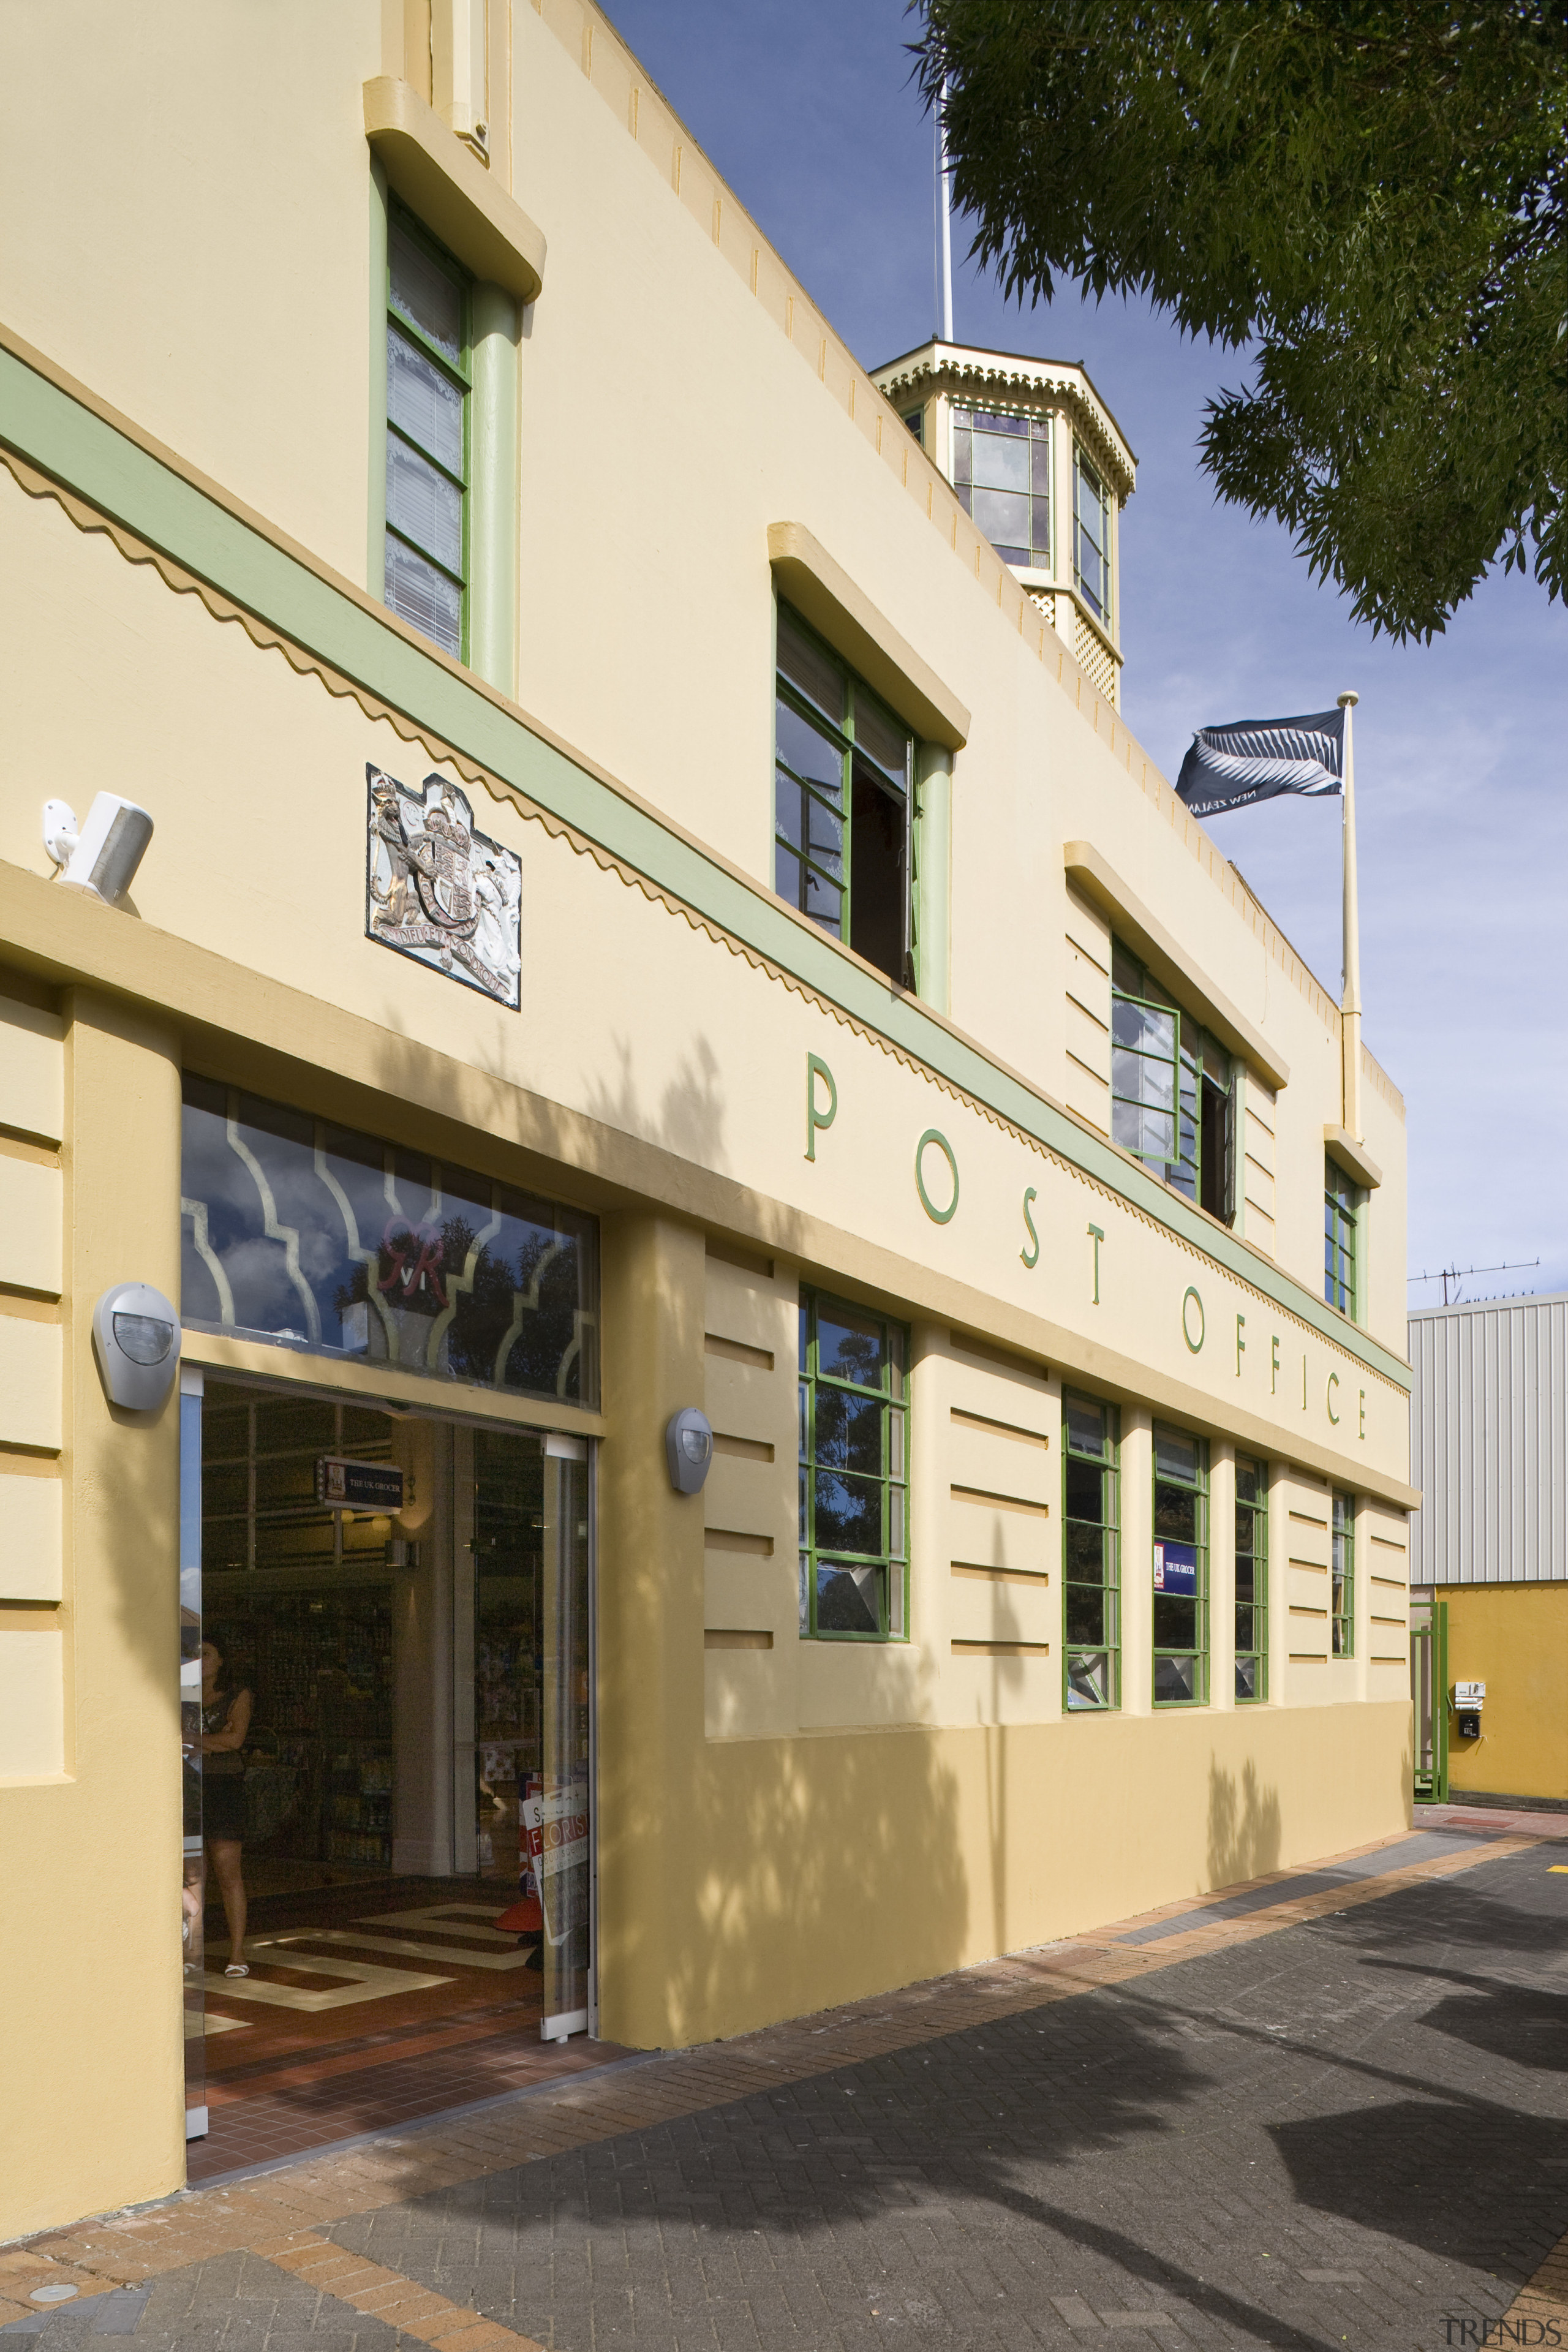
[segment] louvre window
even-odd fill
[[[457,659],[468,657],[470,516],[470,281],[459,267],[400,210],[393,215],[388,236],[387,398],[384,600],[387,606]]]

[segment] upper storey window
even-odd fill
[[[775,887],[790,903],[897,982],[912,986],[910,845],[913,743],[905,726],[782,604],[778,614],[778,664],[775,735]]]
[[[1352,1181],[1331,1157],[1325,1160],[1324,1261],[1324,1300],[1353,1318],[1356,1312],[1356,1270],[1355,1260],[1357,1192]]]
[[[1050,475],[1049,420],[955,406],[952,413],[953,485],[962,504],[1006,564],[1024,569],[1051,569],[1049,478]]]
[[[1112,1138],[1210,1213],[1226,1220],[1232,1214],[1234,1153],[1232,1073],[1230,1059],[1211,1035],[1173,1003],[1137,960],[1117,941],[1112,944]]]
[[[400,212],[389,226],[388,258],[386,520],[384,601],[397,614],[458,659],[468,658],[470,517],[470,281],[456,262]]]
[[[1110,608],[1110,497],[1100,475],[1076,443],[1074,452],[1074,578],[1080,593],[1097,617],[1109,627]]]

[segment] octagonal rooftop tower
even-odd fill
[[[1117,708],[1121,707],[1119,515],[1136,485],[1136,458],[1081,363],[1047,361],[933,340],[871,372],[873,380],[954,488],[962,503],[1070,648],[1080,667]]]

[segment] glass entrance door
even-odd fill
[[[463,1630],[459,1625],[457,1788],[472,1787],[474,1806],[471,1837],[458,1824],[458,1843],[474,1874],[515,1888],[517,1903],[505,1916],[522,1933],[538,1934],[537,1964],[542,1974],[542,2038],[560,2040],[588,2026],[590,1952],[589,1685],[589,1466],[582,1440],[499,1430],[475,1432],[459,1448],[471,1457],[469,1535],[459,1538],[472,1559],[472,1716],[464,1722]]]
[[[312,2095],[301,2141],[352,2135],[411,2095],[437,2113],[447,2080],[454,2100],[514,2083],[521,2050],[587,2030],[591,2021],[590,1599],[591,1461],[585,1441],[534,1429],[384,1407],[347,1394],[187,1370],[182,1406],[181,1689],[186,1789],[184,1899],[188,2134],[208,2136],[197,2166],[243,2162],[247,2103],[285,2095],[299,2065],[326,2065],[333,2091]],[[436,2081],[417,2072],[437,2042],[462,2056]]]
[[[545,1438],[545,1496],[542,1590],[545,1641],[541,1690],[543,1724],[542,1765],[538,1798],[524,1816],[543,1916],[543,2040],[561,2040],[589,2026],[591,1943],[590,1819],[589,1468],[583,1441]]]
[[[202,1468],[203,1373],[199,1367],[183,1366],[181,1370],[180,1424],[179,1699],[181,1751],[183,1853],[181,1903],[182,1993],[185,2095],[186,2141],[203,2138],[208,2131],[205,2045],[203,1841],[201,1752],[202,1701]]]

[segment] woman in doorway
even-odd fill
[[[253,1698],[249,1687],[231,1688],[221,1652],[209,1641],[201,1645],[202,1682],[201,1735],[203,1825],[205,1846],[217,1877],[231,1944],[225,1976],[239,1979],[249,1974],[244,1950],[247,1907],[242,1871],[242,1843],[245,1832],[245,1744],[252,1717]],[[205,1862],[201,1881],[205,1902]]]

